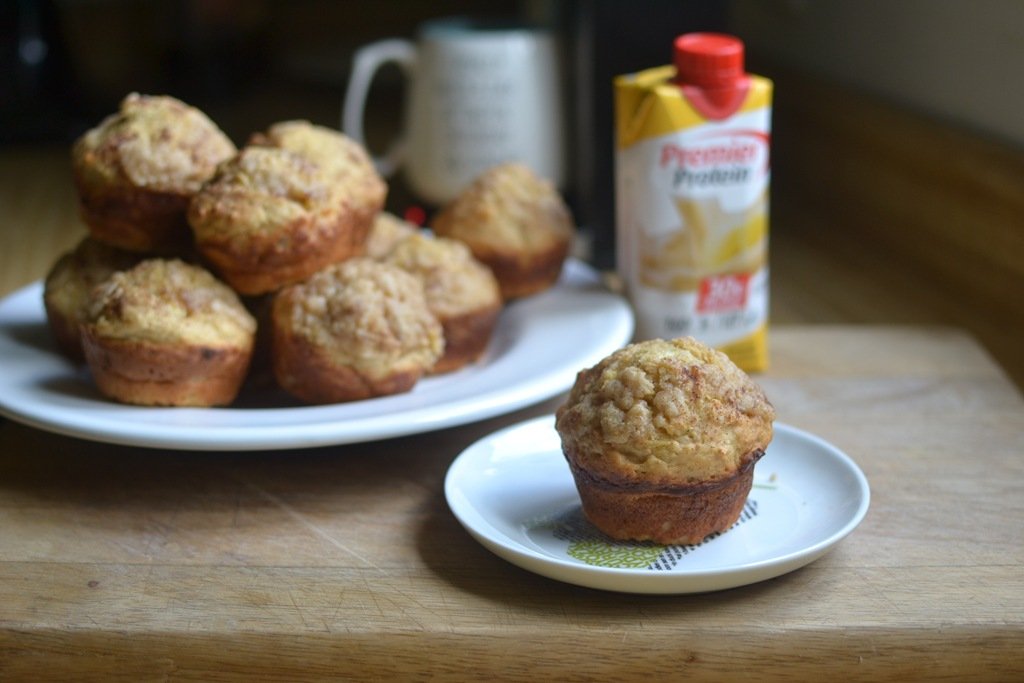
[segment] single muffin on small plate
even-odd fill
[[[217,406],[231,404],[244,380],[252,354],[256,323],[235,293],[206,270],[177,259],[148,259],[127,270],[115,273],[92,291],[85,321],[81,325],[83,350],[89,368],[100,392],[111,399],[130,404],[162,406]]]
[[[533,173],[527,166],[517,163],[506,163],[487,170],[434,217],[430,225],[436,234],[465,242],[476,258],[491,268],[499,282],[504,299],[508,300],[540,292],[556,282],[571,248],[575,230],[571,213],[556,188],[549,182]]]
[[[384,260],[418,277],[423,283],[427,305],[443,326],[445,341],[445,352],[432,369],[433,373],[451,372],[477,360],[486,350],[502,307],[503,302],[498,284],[490,269],[475,259],[464,243],[442,237],[432,237],[426,234],[414,234],[398,242]]]
[[[556,425],[564,454],[574,478],[586,517],[599,529],[612,538],[668,544],[697,544],[712,533],[726,531],[737,521],[751,489],[755,464],[764,454],[773,434],[774,410],[761,388],[725,355],[691,338],[637,342],[613,353],[594,366],[580,372],[566,402],[556,412]]]
[[[315,404],[336,403],[410,391],[421,377],[431,370],[444,351],[444,339],[441,324],[429,310],[420,280],[396,266],[361,257],[329,266],[304,282],[284,288],[274,296],[271,314],[271,351],[274,374],[281,388],[305,402]]]
[[[213,174],[218,164],[236,154],[236,146],[204,113],[172,97],[142,95],[133,92],[121,102],[119,111],[82,135],[72,146],[72,170],[81,216],[92,235],[98,240],[126,250],[147,253],[177,254],[190,244],[191,235],[185,215],[191,198]]]
[[[301,154],[277,147],[251,146],[220,166],[216,174],[193,199],[188,214],[197,248],[226,282],[243,295],[260,295],[301,281],[328,265],[361,253],[371,217],[353,211],[347,186],[338,182],[337,176]]]
[[[384,258],[396,245],[407,237],[422,233],[416,225],[400,218],[389,212],[382,211],[376,217],[370,229],[365,245],[365,255],[371,258],[380,259]]]
[[[79,362],[84,361],[79,326],[86,316],[90,294],[93,288],[114,273],[131,267],[142,260],[144,256],[108,245],[87,236],[80,241],[73,250],[62,255],[53,265],[45,278],[43,298],[47,321],[59,351],[70,359]]]

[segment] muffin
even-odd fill
[[[273,369],[278,385],[304,402],[317,404],[343,402],[409,391],[443,354],[444,343],[442,327],[427,306],[421,281],[395,266],[364,258],[355,258],[326,268],[303,283],[286,287],[275,295],[271,312]]]
[[[387,186],[376,170],[367,152],[360,144],[336,130],[314,125],[307,121],[296,120],[276,123],[266,131],[252,136],[250,144],[281,148],[302,155],[335,177],[345,206],[353,215],[353,222],[359,225],[354,234],[364,239],[374,218],[383,207],[387,192]]]
[[[384,260],[418,277],[423,284],[427,305],[442,325],[445,342],[444,354],[437,362],[431,372],[438,373],[450,372],[477,360],[487,347],[502,307],[502,298],[498,284],[490,269],[475,259],[463,243],[445,238],[414,234],[398,242]]]
[[[540,292],[556,282],[570,250],[574,234],[573,219],[564,201],[552,184],[536,175],[523,164],[509,163],[491,168],[480,176],[454,200],[440,211],[430,225],[436,234],[465,242],[476,258],[490,267],[499,281],[503,297],[508,300]]]
[[[333,177],[337,192],[351,225],[349,233],[352,256],[365,253],[365,241],[377,215],[383,208],[387,194],[387,185],[376,170],[369,155],[360,144],[338,131],[302,120],[278,122],[262,133],[253,134],[249,144],[281,148],[304,156]]]
[[[239,154],[221,165],[215,175],[192,200],[188,213],[197,248],[224,280],[242,295],[259,295],[304,280],[323,267],[361,253],[371,217],[352,211],[351,189],[338,182],[336,175],[302,155],[282,148],[254,146],[244,148]]]
[[[763,456],[772,436],[774,410],[759,387],[723,354],[689,337],[667,341],[659,339],[628,345],[579,374],[566,402],[556,412],[556,427],[586,515],[597,528],[613,538],[669,544],[696,544],[712,533],[726,531],[737,521],[751,488],[755,463]]]
[[[176,260],[148,259],[128,270],[115,273],[93,290],[81,330],[84,355],[100,393],[115,400],[130,404],[172,406],[222,406],[234,401],[250,363],[256,324],[235,293],[205,269]]]
[[[382,259],[401,241],[407,237],[421,233],[415,224],[406,221],[386,211],[382,211],[376,217],[371,226],[365,245],[365,255],[371,258]]]
[[[114,273],[131,267],[144,257],[140,255],[119,249],[97,241],[90,237],[84,237],[73,250],[61,256],[54,264],[45,278],[43,298],[48,324],[59,351],[73,361],[84,362],[79,325],[85,319],[90,294],[93,288]]]
[[[213,174],[218,164],[235,154],[236,148],[224,133],[202,112],[174,98],[165,96],[146,96],[132,93],[121,102],[119,112],[110,116],[80,137],[72,146],[72,167],[80,214],[92,236],[98,240],[126,250],[149,253],[177,253],[189,244],[191,236],[185,215],[190,199]]]

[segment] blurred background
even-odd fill
[[[337,128],[353,54],[359,46],[386,37],[413,38],[423,20],[452,15],[511,17],[550,27],[559,37],[567,108],[570,178],[564,190],[585,238],[585,257],[601,268],[614,267],[612,76],[670,62],[672,38],[685,31],[712,30],[736,33],[748,46],[748,70],[775,80],[771,261],[773,322],[948,324],[968,328],[1024,384],[1018,332],[1024,328],[1024,92],[1024,4],[1016,0],[828,0],[642,0],[627,3],[610,0],[395,0],[376,2],[309,0],[5,0],[0,6],[0,148],[5,160],[51,148],[63,154],[72,140],[112,111],[127,92],[171,94],[202,109],[238,143],[275,121],[298,118]],[[398,68],[385,68],[374,82],[365,124],[370,148],[380,153],[399,128],[406,84]],[[392,182],[387,208],[399,214],[416,201],[397,176]],[[0,181],[17,182],[15,169]]]

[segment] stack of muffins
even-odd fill
[[[117,111],[76,141],[72,150],[73,177],[87,236],[52,266],[44,285],[44,305],[59,350],[71,359],[86,362],[100,392],[113,400],[139,405],[212,406],[234,403],[246,380],[264,362],[279,386],[305,403],[334,403],[409,391],[423,375],[454,371],[483,356],[504,303],[542,291],[556,282],[573,238],[573,221],[556,189],[518,163],[489,169],[438,215],[431,234],[382,211],[388,190],[363,147],[338,132],[303,121],[280,122],[253,136],[239,149],[203,112],[171,97],[130,94]]]

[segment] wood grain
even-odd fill
[[[1024,404],[1019,393],[970,337],[954,329],[807,326],[778,328],[771,334],[774,368],[760,378],[783,420],[818,433],[847,451],[863,468],[873,487],[872,507],[862,526],[825,557],[803,569],[761,584],[697,596],[629,596],[574,587],[524,572],[484,550],[460,528],[442,498],[443,475],[454,456],[472,441],[508,423],[551,411],[559,400],[462,428],[374,443],[289,452],[201,453],[133,449],[74,440],[6,422],[0,425],[0,605],[0,679],[107,680],[115,674],[134,680],[407,679],[633,679],[640,675],[729,681],[742,671],[763,680],[1007,680],[1024,675]]]
[[[768,67],[776,79],[777,91],[773,139],[772,310],[774,320],[785,322],[929,323],[961,326],[976,336],[1020,386],[1024,386],[1024,360],[1020,340],[1024,322],[1024,234],[1020,224],[1024,213],[1024,150],[888,102],[793,71]]]

